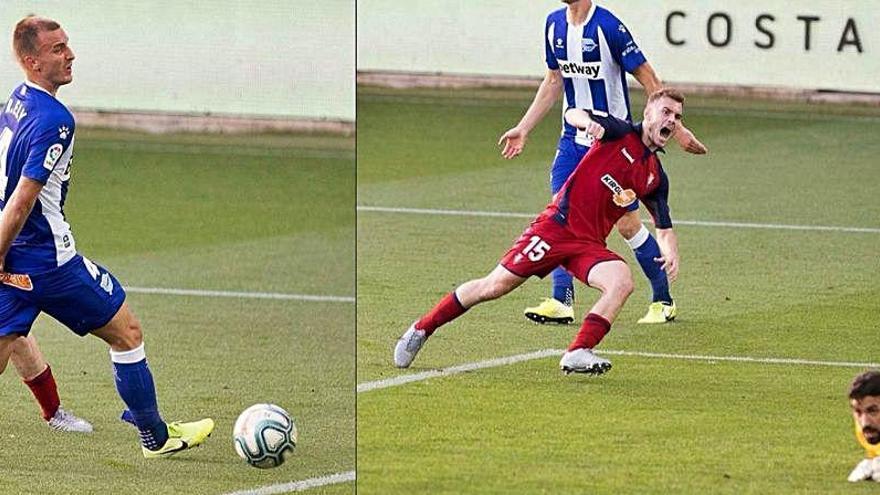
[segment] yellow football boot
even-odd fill
[[[645,316],[638,320],[638,324],[661,324],[673,321],[678,313],[674,302],[670,304],[662,302],[655,302],[650,304],[649,308]]]
[[[158,450],[152,450],[142,447],[144,457],[148,459],[169,457],[174,454],[199,445],[210,435],[214,427],[214,421],[209,418],[198,421],[186,423],[179,422],[167,423],[169,437],[165,444]]]
[[[537,323],[542,324],[552,323],[561,324],[571,324],[574,320],[574,313],[572,308],[553,298],[545,298],[538,306],[534,307],[526,308],[524,312],[525,317]]]

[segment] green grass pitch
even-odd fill
[[[554,493],[874,493],[876,486],[847,484],[846,475],[864,455],[855,441],[845,392],[860,367],[659,358],[634,355],[610,355],[615,369],[600,378],[560,375],[557,356],[358,393],[358,492],[365,494]],[[649,289],[630,252],[615,232],[608,245],[630,261],[637,288],[600,348],[614,351],[868,363],[880,363],[880,253],[879,142],[880,114],[876,109],[693,97],[685,104],[685,121],[710,148],[708,157],[689,156],[673,144],[662,159],[670,178],[672,218],[684,221],[765,224],[771,229],[683,223],[677,226],[682,261],[679,279],[672,287],[680,312],[675,324],[646,327],[634,324],[647,307]],[[477,307],[434,335],[409,371],[395,370],[391,361],[393,344],[410,323],[461,282],[488,273],[528,223],[528,218],[458,216],[368,211],[358,212],[357,260],[358,381],[360,385],[408,374],[547,349],[564,349],[578,326],[544,327],[525,321],[521,311],[549,293],[549,281],[532,280],[506,298]],[[495,144],[500,134],[518,121],[534,93],[530,90],[395,90],[358,88],[358,205],[368,207],[465,210],[535,214],[549,201],[548,171],[558,137],[558,106],[531,135],[524,153],[514,161],[503,161]],[[785,229],[778,225],[869,228],[864,232]],[[580,285],[576,310],[581,316],[597,294]],[[643,98],[636,93],[633,112],[641,112]]]
[[[136,430],[117,419],[124,406],[116,393],[106,345],[94,336],[80,339],[50,318],[41,315],[33,329],[58,381],[63,406],[91,420],[97,431],[89,436],[53,433],[42,421],[35,402],[10,365],[0,380],[0,494],[217,494],[292,482],[355,469],[354,327],[355,305],[351,302],[326,302],[140,294],[131,292],[127,299],[144,327],[147,357],[155,378],[161,413],[167,421],[213,417],[217,428],[203,446],[170,459],[147,461],[141,455]],[[128,287],[354,296],[355,217],[354,144],[351,138],[273,134],[245,136],[158,135],[79,129],[71,186],[65,209],[81,252],[110,270]],[[247,466],[234,452],[231,427],[240,411],[257,402],[275,402],[290,411],[300,431],[296,454],[278,469],[260,470]],[[354,482],[314,489],[315,493],[354,493]]]

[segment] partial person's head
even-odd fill
[[[866,371],[855,378],[850,388],[849,397],[854,418],[867,442],[873,445],[880,444],[880,371]]]
[[[684,99],[683,94],[674,88],[664,88],[654,92],[649,96],[644,111],[643,130],[647,145],[662,148],[678,129],[681,122]]]
[[[13,50],[28,79],[44,87],[52,93],[59,87],[72,81],[72,65],[75,55],[68,45],[68,37],[58,22],[50,19],[31,15],[22,19],[16,24],[13,36]]]

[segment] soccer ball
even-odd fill
[[[235,450],[248,464],[262,469],[277,467],[285,461],[285,457],[293,452],[296,445],[298,433],[295,424],[287,412],[279,406],[272,404],[255,404],[241,413],[234,426],[233,435]]]

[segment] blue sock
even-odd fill
[[[572,276],[564,269],[558,266],[552,273],[553,283],[553,298],[568,306],[572,306],[574,298],[574,289]]]
[[[120,352],[110,351],[113,363],[116,388],[120,396],[127,407],[132,420],[138,429],[143,446],[152,450],[156,450],[162,447],[168,439],[167,426],[159,414],[153,378],[146,361],[143,344],[137,348],[130,351]]]
[[[644,224],[641,229],[633,238],[626,241],[633,250],[637,260],[646,276],[649,280],[652,287],[653,294],[652,302],[662,302],[673,303],[669,290],[668,280],[665,272],[661,268],[661,264],[653,260],[661,256],[659,245],[653,236],[648,231]]]

